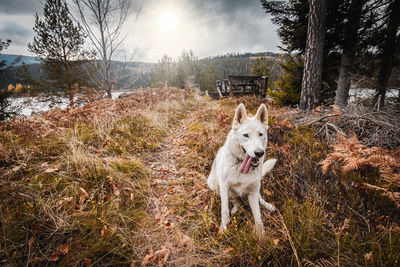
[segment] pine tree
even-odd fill
[[[307,37],[306,49],[301,91],[300,103],[299,107],[303,110],[310,110],[316,107],[318,100],[318,95],[320,92],[322,84],[322,67],[324,47],[325,27],[326,12],[327,0],[311,0],[310,4]]]
[[[354,68],[354,58],[356,50],[358,43],[358,31],[360,26],[360,22],[362,13],[362,8],[366,1],[364,0],[352,0],[349,9],[347,13],[347,20],[343,43],[343,51],[341,59],[341,65],[339,73],[338,82],[335,100],[335,104],[341,107],[345,107],[347,104],[349,93],[351,78],[351,73]]]
[[[199,79],[200,71],[201,66],[200,66],[198,58],[194,56],[193,51],[189,50],[190,51],[183,51],[176,64],[173,70],[171,80],[171,85],[181,88],[185,87],[187,81],[192,80],[196,83]]]
[[[400,0],[392,0],[387,9],[388,16],[386,28],[384,30],[384,38],[382,52],[380,58],[380,68],[378,73],[376,94],[374,98],[374,103],[378,109],[383,107],[384,105],[385,96],[389,80],[394,64],[394,59],[396,55],[396,46],[399,41],[399,37],[397,34],[399,29],[400,23],[400,18],[399,14],[400,6]]]
[[[164,55],[159,61],[154,68],[151,73],[151,78],[150,82],[151,86],[155,87],[159,87],[164,85],[168,86],[171,75],[173,62],[171,58],[166,55]]]
[[[198,81],[200,85],[201,90],[204,91],[206,90],[210,92],[215,91],[216,91],[216,80],[221,79],[221,74],[216,68],[214,65],[207,65],[209,66],[204,66],[201,71],[201,74]]]
[[[251,70],[251,75],[258,76],[270,76],[270,64],[266,58],[264,57],[258,57],[252,65]]]
[[[310,0],[284,1],[277,1],[261,0],[261,4],[267,13],[272,16],[271,21],[278,26],[277,32],[282,44],[280,48],[289,55],[294,56],[298,55],[303,56],[305,55],[307,35],[309,4]],[[342,5],[345,0],[328,0],[326,14],[326,27],[323,57],[322,82],[325,85],[320,93],[319,100],[326,102],[330,101],[334,94],[334,89],[336,89],[336,83],[337,75],[340,64],[340,55],[338,55],[337,49],[341,43],[341,37],[343,30],[343,25],[344,17]],[[299,81],[294,82],[291,84],[301,84],[302,80],[301,76],[295,75],[292,77],[298,77]],[[287,91],[299,91],[301,88],[293,88]],[[291,76],[290,72],[284,75]]]
[[[276,81],[274,87],[276,88],[273,90],[268,90],[268,94],[274,98],[274,102],[280,105],[291,105],[298,104],[300,100],[302,75],[304,63],[301,56],[292,56],[288,55],[285,60],[281,65],[283,71],[278,80]]]
[[[43,14],[44,18],[40,18],[36,12],[35,17],[35,25],[33,29],[36,34],[32,43],[28,43],[28,50],[36,55],[41,60],[48,79],[43,82],[54,89],[63,91],[70,96],[70,105],[73,105],[73,96],[77,88],[76,84],[81,85],[87,85],[88,81],[84,65],[87,61],[87,55],[82,49],[85,37],[82,33],[82,29],[79,23],[75,24],[74,23],[65,0],[46,0]]]

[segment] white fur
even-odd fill
[[[268,160],[263,164],[265,154],[258,159],[260,163],[258,167],[252,167],[247,174],[242,174],[239,170],[245,155],[244,149],[251,157],[255,157],[255,151],[265,150],[267,145],[267,133],[268,113],[264,103],[260,106],[255,117],[248,118],[246,112],[244,105],[242,103],[237,107],[231,131],[228,135],[224,145],[219,150],[214,160],[211,172],[207,180],[210,189],[219,193],[221,200],[221,228],[225,229],[230,220],[229,207],[229,200],[231,199],[233,206],[231,215],[238,211],[238,204],[237,197],[247,198],[255,220],[256,229],[263,229],[263,223],[261,217],[260,204],[271,212],[275,211],[275,207],[261,198],[260,191],[262,177],[272,169],[276,163],[276,159],[272,159]],[[246,133],[248,137],[244,136]]]

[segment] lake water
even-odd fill
[[[376,91],[374,90],[376,89],[362,88],[351,88],[349,92],[349,101],[350,103],[356,101],[363,100],[361,99],[369,98],[373,97]],[[399,93],[399,89],[388,89],[386,93],[386,98],[392,97],[397,98]]]
[[[59,108],[64,109],[68,107],[69,101],[68,97],[54,96],[49,97],[23,97],[11,98],[10,101],[11,104],[7,110],[11,111],[18,109],[18,116],[30,116],[34,114],[39,114],[40,112],[44,112],[49,110],[53,108]],[[121,94],[128,92],[126,91],[113,91],[112,94],[112,98],[114,99],[118,98]]]

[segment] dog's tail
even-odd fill
[[[271,159],[267,160],[267,161],[263,163],[262,170],[262,176],[264,176],[273,169],[277,161],[277,159]]]

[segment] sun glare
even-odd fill
[[[179,17],[177,13],[169,10],[170,11],[163,11],[163,12],[159,14],[157,22],[157,24],[160,30],[166,32],[171,32],[177,30],[177,29],[179,25]]]

